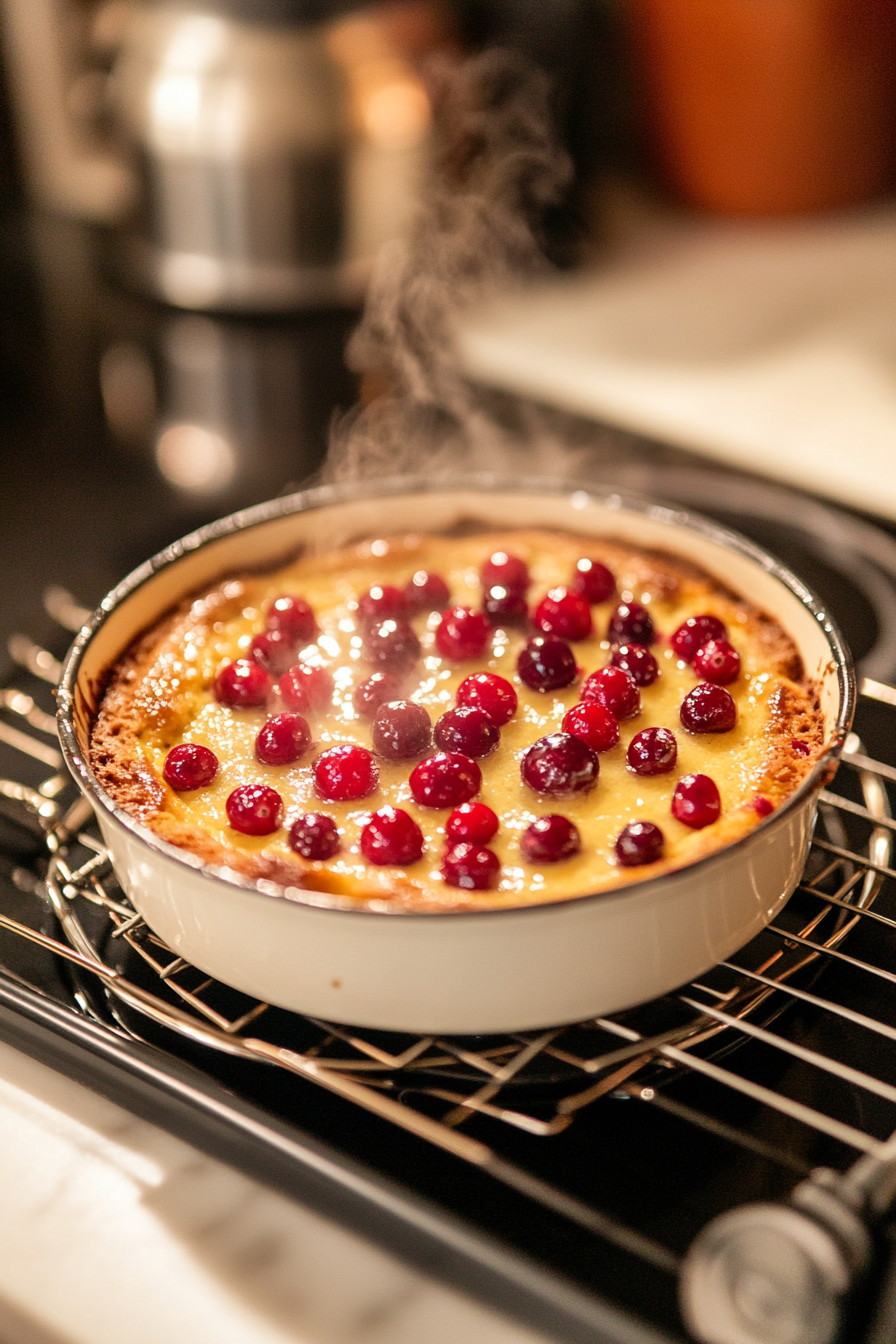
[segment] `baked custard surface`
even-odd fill
[[[824,743],[816,688],[806,680],[794,643],[777,623],[682,559],[572,534],[528,530],[463,536],[379,538],[336,552],[303,556],[271,574],[232,576],[183,604],[138,641],[112,670],[91,735],[91,765],[111,799],[164,840],[241,876],[394,908],[442,911],[536,904],[588,895],[681,867],[748,834],[762,819],[755,799],[777,807],[809,772]],[[593,609],[594,634],[572,645],[582,674],[565,689],[540,693],[520,683],[516,657],[533,631],[497,627],[482,660],[452,663],[434,646],[438,613],[423,612],[412,619],[422,647],[420,657],[401,694],[426,707],[433,722],[454,705],[457,686],[474,671],[494,671],[512,683],[520,700],[517,713],[501,730],[499,747],[478,762],[482,772],[481,800],[497,813],[501,827],[489,845],[502,863],[499,881],[493,890],[469,891],[448,885],[441,874],[449,810],[417,806],[408,779],[416,761],[379,760],[379,788],[368,797],[345,803],[323,800],[316,794],[311,766],[322,750],[345,742],[371,748],[371,724],[352,707],[353,690],[376,670],[364,658],[357,602],[374,584],[403,586],[421,568],[443,576],[454,604],[480,608],[482,562],[499,550],[525,559],[531,575],[530,608],[551,588],[568,585],[580,557],[602,561],[616,576],[616,594]],[[589,791],[559,798],[537,794],[520,779],[520,758],[536,739],[560,731],[564,714],[579,700],[584,677],[610,662],[609,618],[620,599],[646,605],[656,627],[659,679],[641,690],[641,713],[621,723],[619,744],[600,755],[599,782]],[[284,594],[300,594],[313,608],[320,631],[301,657],[328,666],[336,683],[331,705],[308,716],[313,745],[291,766],[265,766],[255,756],[255,738],[268,717],[284,708],[233,709],[216,701],[212,685],[221,665],[244,656],[272,601]],[[739,718],[728,732],[691,734],[680,723],[679,706],[701,678],[672,649],[668,639],[687,617],[711,613],[723,622],[741,660],[740,676],[729,687]],[[420,826],[426,843],[422,858],[406,868],[372,865],[360,854],[360,832],[372,812],[388,804],[405,809]],[[285,805],[285,824],[272,835],[246,836],[229,826],[225,804],[233,789],[248,783],[276,788]],[[520,850],[520,836],[534,819],[559,812],[575,824],[581,837],[581,852],[558,863],[531,863]],[[674,819],[670,807],[675,784],[686,774],[708,774],[718,786],[723,810],[718,820],[697,831]],[[181,742],[207,745],[219,759],[218,776],[205,788],[176,793],[162,780],[166,755]],[[323,863],[303,860],[288,844],[289,821],[301,812],[326,812],[339,826],[342,848]],[[630,739],[647,727],[671,728],[679,747],[672,773],[637,776],[625,764]],[[647,866],[620,867],[614,847],[617,835],[632,821],[654,821],[665,837],[663,858]]]

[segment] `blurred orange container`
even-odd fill
[[[847,206],[876,196],[893,182],[896,138],[896,0],[627,0],[648,135],[666,182],[687,201],[712,211],[737,215],[784,215]]]

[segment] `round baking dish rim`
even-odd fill
[[[452,475],[406,476],[361,482],[317,486],[229,514],[172,543],[126,576],[106,597],[79,632],[65,660],[58,692],[58,723],[61,748],[68,768],[89,800],[160,856],[185,866],[209,880],[272,899],[339,915],[451,921],[540,913],[571,904],[618,901],[645,892],[686,869],[700,874],[733,856],[780,822],[832,778],[855,712],[856,686],[851,656],[835,621],[807,585],[776,557],[737,532],[680,506],[642,499],[583,481],[537,477],[510,480],[497,473],[481,473],[459,478]],[[359,500],[448,491],[569,496],[575,509],[593,502],[610,511],[628,511],[697,534],[748,559],[782,583],[817,620],[836,664],[840,703],[833,734],[810,773],[784,802],[742,837],[687,864],[607,890],[550,901],[455,911],[408,910],[390,902],[373,900],[360,905],[355,899],[244,877],[229,868],[203,862],[188,851],[163,840],[116,804],[99,784],[81,750],[74,727],[74,690],[82,657],[95,634],[118,607],[161,571],[185,556],[229,536],[284,517]]]

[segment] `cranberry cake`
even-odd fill
[[[395,908],[441,911],[535,904],[597,893],[692,862],[746,834],[792,793],[822,750],[822,720],[815,686],[806,679],[794,642],[775,621],[680,558],[568,534],[529,530],[503,533],[375,539],[332,554],[303,556],[274,574],[233,576],[185,603],[136,643],[112,671],[91,735],[91,764],[107,795],[160,838],[244,877]]]

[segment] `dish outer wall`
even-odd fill
[[[426,1033],[481,1033],[532,1029],[613,1012],[668,992],[731,955],[775,917],[800,879],[814,822],[817,791],[830,777],[851,719],[854,694],[851,670],[837,632],[802,585],[751,543],[682,512],[545,484],[499,490],[490,479],[479,490],[390,483],[404,492],[373,497],[368,492],[313,491],[226,519],[162,553],[120,585],[73,646],[60,690],[60,732],[68,764],[93,804],[121,884],[147,922],[173,949],[205,972],[248,993],[294,1011],[360,1026]],[[827,747],[822,759],[794,795],[746,837],[686,868],[610,892],[552,904],[443,914],[385,911],[269,883],[252,884],[226,870],[203,868],[193,856],[161,841],[111,802],[95,781],[87,763],[88,734],[105,670],[177,601],[232,571],[273,567],[304,544],[330,550],[358,538],[421,531],[440,532],[471,518],[488,528],[540,526],[608,537],[686,557],[778,619],[799,646],[808,675],[819,681]]]

